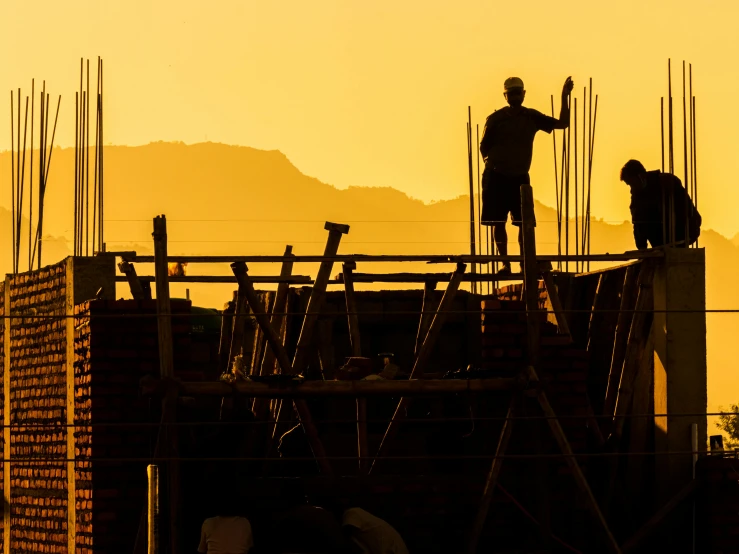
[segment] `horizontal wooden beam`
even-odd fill
[[[518,262],[522,261],[522,256],[516,255],[502,256],[498,255],[380,255],[353,254],[349,255],[324,256],[320,255],[296,255],[291,258],[295,263],[316,263],[326,261],[341,262],[417,262],[440,263],[485,263],[497,261]],[[613,262],[652,258],[662,258],[665,254],[660,250],[644,250],[615,254],[567,255],[546,254],[537,256],[537,261],[570,261]],[[283,255],[217,256],[184,255],[168,256],[168,263],[231,263],[235,262],[256,263],[281,263],[287,258]],[[125,258],[128,262],[153,263],[155,257],[146,255]]]
[[[223,382],[178,382],[179,394],[183,396],[226,396],[236,393],[251,397],[281,398],[341,396],[346,397],[385,396],[415,396],[511,390],[515,385],[514,378],[464,379],[395,380],[391,381],[382,380],[360,381],[306,381],[276,385],[247,381],[239,381],[231,384]],[[164,383],[153,379],[142,382],[142,392],[149,395],[158,394],[164,390]]]
[[[188,283],[237,283],[235,276],[219,275],[220,276],[196,275],[190,276],[169,276],[167,280],[171,283],[183,282]],[[298,275],[284,277],[278,276],[250,276],[252,282],[261,284],[284,283],[299,285],[309,285],[313,283],[311,276]],[[154,282],[154,276],[138,276],[140,282]],[[117,275],[115,278],[116,282],[127,282],[127,276]]]
[[[449,282],[453,273],[409,273],[352,273],[354,283],[428,283]],[[493,274],[472,273],[462,276],[461,282],[519,281],[523,279],[523,274],[513,274],[503,277],[497,277]],[[338,274],[337,281],[343,281],[343,274]]]

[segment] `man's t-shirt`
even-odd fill
[[[350,508],[343,513],[343,525],[353,527],[352,540],[361,550],[363,554],[408,554],[407,548],[401,536],[390,524],[360,508]]]
[[[219,517],[207,518],[202,525],[201,536],[198,552],[205,554],[247,554],[253,546],[253,538],[251,526],[248,520],[243,517]]]
[[[486,167],[506,175],[521,175],[529,173],[533,151],[533,142],[537,131],[544,131],[550,134],[559,120],[547,116],[536,110],[523,107],[514,110],[509,106],[496,111],[487,118],[480,148],[481,153],[486,162]]]

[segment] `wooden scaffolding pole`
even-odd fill
[[[166,384],[166,390],[162,405],[162,422],[165,428],[166,453],[170,459],[167,464],[168,482],[170,543],[172,552],[179,552],[180,514],[181,505],[179,492],[180,486],[180,471],[178,459],[178,437],[177,428],[173,425],[176,421],[176,408],[178,393],[174,378],[173,343],[170,294],[168,280],[166,216],[162,215],[153,218],[153,233],[155,256],[156,298],[160,376]]]

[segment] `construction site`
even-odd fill
[[[537,254],[533,188],[521,184],[522,252],[500,256],[480,220],[480,161],[475,194],[472,118],[468,122],[471,253],[443,255],[347,254],[338,251],[351,225],[327,221],[323,255],[299,255],[287,244],[283,255],[169,255],[166,216],[152,217],[152,255],[107,249],[104,231],[103,149],[95,147],[93,191],[89,185],[89,116],[89,65],[87,92],[80,78],[75,176],[74,256],[41,266],[43,199],[52,150],[42,143],[36,236],[28,228],[28,271],[20,272],[24,177],[13,181],[14,272],[1,283],[2,415],[3,553],[175,553],[195,551],[214,490],[225,486],[237,497],[254,530],[254,552],[271,552],[264,531],[280,508],[283,483],[299,481],[314,506],[357,505],[393,524],[412,552],[437,553],[739,552],[739,469],[735,452],[708,448],[705,249],[677,244],[618,253],[593,253],[590,248],[590,179],[598,102],[591,89],[587,131],[584,90],[580,147],[576,114],[574,144],[554,145],[559,243],[555,254]],[[214,308],[171,295],[172,283],[233,284],[233,295]],[[698,205],[692,72],[685,128],[686,189]],[[668,129],[663,123],[663,171],[674,173],[672,95],[670,88]],[[369,272],[367,266],[412,264],[426,263],[427,271]],[[96,138],[102,144],[102,61],[98,62]],[[230,275],[188,275],[184,268],[201,264],[228,268]],[[18,167],[25,166],[25,137],[21,161],[20,91],[18,93]],[[522,268],[503,278],[495,272],[502,261]]]

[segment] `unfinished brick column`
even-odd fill
[[[705,249],[666,248],[666,257],[658,262],[654,280],[654,413],[679,414],[705,414],[707,409],[707,380],[705,290]],[[657,500],[659,504],[666,502],[691,480],[693,475],[692,456],[688,454],[659,456],[661,452],[691,452],[691,424],[698,424],[698,448],[705,451],[707,440],[707,420],[705,415],[693,415],[686,417],[655,417],[655,435]]]
[[[7,276],[3,285],[3,315],[13,317],[3,321],[3,456],[3,495],[5,502],[3,522],[3,552],[73,552],[75,538],[74,431],[68,425],[74,422],[74,410],[68,410],[74,398],[74,381],[70,372],[74,334],[74,322],[65,316],[73,314],[74,304],[96,295],[101,288],[103,296],[114,297],[114,257],[72,258],[36,271]]]

